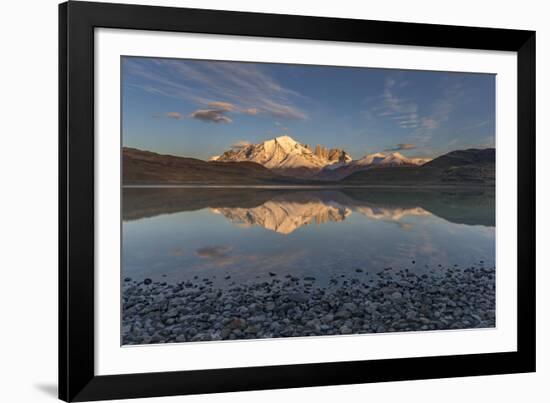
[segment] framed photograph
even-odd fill
[[[527,372],[535,371],[535,32],[528,31],[82,2],[60,4],[59,119],[59,234],[59,397],[65,402]]]

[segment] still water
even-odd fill
[[[418,271],[433,270],[444,267],[466,268],[483,262],[485,266],[495,265],[495,218],[494,191],[481,189],[423,191],[367,189],[217,189],[195,188],[124,188],[123,193],[122,276],[138,280],[148,278],[170,282],[199,278],[208,278],[221,285],[229,280],[240,284],[276,276],[292,275],[300,277],[313,276],[320,285],[339,275],[353,276],[357,273],[374,273],[388,267]]]

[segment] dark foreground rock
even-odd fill
[[[138,282],[130,280],[123,283],[123,344],[137,344],[311,336],[370,333],[480,328],[495,327],[495,268],[472,267],[465,269],[451,268],[419,275],[405,270],[386,269],[373,276],[365,275],[363,279],[339,277],[332,278],[327,287],[315,286],[315,278],[299,279],[294,277],[287,279],[270,278],[266,281],[226,288],[215,288],[208,279],[182,282],[177,284]]]

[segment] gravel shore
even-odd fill
[[[318,286],[314,277],[281,277],[271,272],[269,278],[252,284],[215,287],[209,278],[195,279],[174,284],[146,279],[140,282],[126,277],[123,282],[122,333],[123,345],[206,341],[351,334],[495,327],[495,269],[477,266],[466,268],[444,268],[422,274],[388,268],[372,275],[357,270],[357,277],[351,278],[342,276],[332,278],[327,286]]]

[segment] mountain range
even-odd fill
[[[368,154],[358,160],[352,160],[347,163],[330,165],[325,167],[314,176],[317,178],[327,180],[338,180],[350,175],[355,172],[363,171],[371,169],[394,167],[418,167],[432,160],[428,158],[407,158],[398,152],[394,152],[387,154],[380,152],[372,154]]]
[[[312,178],[328,180],[338,180],[354,172],[374,168],[394,166],[418,166],[426,163],[429,159],[414,158],[410,159],[397,152],[388,154],[378,153],[366,155],[359,160],[353,161],[351,156],[344,150],[336,148],[329,149],[318,144],[314,149],[309,145],[303,145],[286,134],[257,144],[249,144],[237,149],[231,149],[218,156],[211,157],[209,161],[224,162],[240,162],[247,161],[257,163],[279,174],[286,176],[305,178]]]
[[[345,150],[336,148],[329,149],[318,144],[314,149],[309,145],[304,145],[285,135],[264,141],[258,144],[246,144],[229,150],[218,156],[212,157],[207,161],[192,158],[164,155],[132,148],[123,148],[123,176],[125,185],[186,184],[245,185],[280,185],[284,184],[305,185],[317,185],[334,184],[350,186],[365,185],[454,185],[459,184],[494,185],[495,173],[495,149],[473,149],[453,151],[433,159],[425,158],[408,158],[398,152],[369,154],[357,160],[353,160]]]

